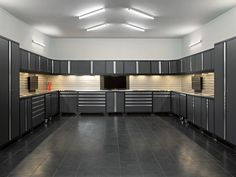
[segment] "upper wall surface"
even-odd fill
[[[202,27],[198,30],[188,35],[183,38],[183,51],[182,55],[185,56],[191,55],[200,52],[214,47],[214,44],[219,42],[236,36],[236,7],[218,17]],[[189,44],[198,40],[202,40],[202,44],[196,46],[191,48],[190,49]]]

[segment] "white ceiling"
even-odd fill
[[[210,21],[235,6],[236,6],[236,0],[0,0],[0,6],[18,18],[31,25],[40,31],[52,37],[83,37],[120,38],[177,38],[192,32],[204,24]],[[155,20],[151,20],[134,16],[128,13],[125,8],[129,8],[127,7],[136,8],[157,17]],[[107,12],[81,20],[78,20],[75,16],[100,7],[107,7]],[[108,27],[98,31],[94,31],[86,32],[86,28],[105,22],[113,24]],[[132,23],[143,27],[147,29],[146,32],[134,31],[121,25],[127,22]]]

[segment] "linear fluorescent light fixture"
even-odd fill
[[[103,23],[105,24],[101,24],[90,27],[85,30],[87,31],[93,31],[101,29],[106,27],[110,24],[107,23]]]
[[[126,9],[131,13],[135,15],[136,15],[150,19],[154,20],[154,17],[146,13],[136,9],[130,8]]]
[[[199,41],[194,42],[189,45],[189,47],[193,47],[203,42],[201,41],[203,40],[199,40]]]
[[[32,40],[32,43],[36,44],[42,47],[43,47],[47,46],[45,44],[35,40]]]
[[[125,24],[123,25],[131,29],[139,31],[145,32],[145,29],[141,27],[131,24]]]
[[[97,14],[101,13],[105,11],[105,8],[99,8],[101,9],[97,9],[87,13],[83,14],[77,17],[80,19],[83,19]]]

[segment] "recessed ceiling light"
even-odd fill
[[[83,19],[89,17],[100,13],[105,12],[106,9],[104,8],[100,8],[95,10],[94,10],[86,13],[78,16],[79,19]]]
[[[203,42],[201,41],[203,40],[199,40],[199,41],[194,42],[189,45],[189,47],[192,47],[197,45]]]
[[[131,13],[135,15],[137,15],[143,17],[148,18],[153,20],[154,18],[154,17],[146,13],[136,9],[128,8],[127,10]]]
[[[90,31],[99,30],[99,29],[107,27],[109,24],[107,23],[103,23],[105,24],[101,24],[90,27],[86,29],[86,31]]]
[[[47,46],[45,44],[35,40],[32,40],[32,43],[36,44],[42,47],[43,47]]]
[[[131,24],[125,24],[123,25],[131,29],[139,31],[145,32],[145,29],[141,27]]]

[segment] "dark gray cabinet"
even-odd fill
[[[159,65],[160,65],[160,61],[151,61],[151,74],[160,74],[160,70]]]
[[[40,64],[39,62],[39,72],[43,73],[47,73],[47,65],[48,63],[47,58],[43,57],[40,57],[39,60]]]
[[[209,71],[213,72],[214,70],[214,50],[212,49],[204,52],[203,53],[203,71]]]
[[[106,72],[106,62],[104,61],[93,61],[93,74],[96,75],[104,75]]]
[[[35,72],[39,71],[39,59],[37,55],[33,53],[30,53],[29,64],[29,71],[34,72]]]
[[[227,58],[226,63],[226,76],[223,77],[226,77],[226,114],[227,118],[226,123],[226,140],[235,145],[236,145],[236,114],[235,110],[236,96],[236,89],[235,74],[234,76],[236,65],[236,40],[235,38],[228,41],[227,40],[226,47],[226,54]]]
[[[32,129],[32,107],[31,98],[21,98],[20,101],[20,135],[23,135]]]
[[[29,67],[28,69],[29,66],[29,62],[28,64],[29,59],[28,56],[28,52],[25,50],[21,49],[20,52],[20,71],[28,71]]]
[[[169,74],[169,61],[160,61],[160,74]]]
[[[76,114],[78,109],[78,97],[77,92],[60,92],[60,113],[72,113]]]
[[[52,117],[52,107],[51,109],[52,105],[51,94],[46,94],[45,97],[45,118],[48,119],[51,117]]]
[[[218,137],[223,138],[225,138],[225,131],[224,129],[225,125],[224,102],[224,43],[220,43],[216,45],[215,44],[214,53],[215,64],[214,68],[215,72],[214,76],[215,76],[214,82],[214,86],[215,92],[214,90],[215,98],[215,133]]]
[[[1,115],[0,124],[0,132],[1,130],[0,137],[0,146],[7,143],[9,139],[9,118],[8,120],[9,114],[8,116],[9,110],[9,70],[8,72],[9,64],[9,58],[8,53],[9,55],[9,49],[8,40],[1,38],[0,39],[0,55],[1,53],[0,60],[0,72],[1,70],[0,78],[2,85],[0,91],[0,97],[1,95],[0,103],[1,107],[0,108]]]
[[[209,99],[208,106],[208,118],[209,116],[208,120],[209,118],[208,123],[208,131],[213,134],[215,134],[215,130],[214,125],[215,121],[215,117],[214,112],[215,112],[214,108],[215,110],[214,103],[214,99]]]
[[[171,97],[171,107],[172,113],[178,116],[180,115],[180,94],[178,93],[172,92]]]
[[[201,104],[201,97],[194,97],[194,124],[198,126],[199,127],[203,126],[202,125],[201,108],[202,107]]]
[[[38,95],[40,96],[36,96],[32,97],[32,126],[33,128],[36,127],[44,122],[45,118],[45,96],[43,95]]]
[[[181,60],[181,73],[190,73],[190,57],[186,57],[182,59]]]
[[[53,63],[53,72],[51,73],[56,74],[60,74],[60,61],[57,60],[53,60],[52,65]]]
[[[201,67],[203,66],[202,61],[203,61],[202,58],[202,53],[198,53],[200,54],[196,54],[190,57],[191,59],[191,72],[201,72],[203,68]]]
[[[194,96],[190,95],[187,95],[187,119],[190,123],[194,123]]]
[[[106,95],[106,112],[111,113],[123,113],[124,111],[124,92],[107,92]]]
[[[179,74],[180,72],[180,68],[181,70],[180,66],[181,68],[180,63],[181,65],[180,60],[172,60],[174,61],[169,61],[169,73],[172,74]]]
[[[138,61],[138,74],[151,74],[151,62],[149,61]]]
[[[52,60],[51,59],[47,59],[47,68],[46,72],[50,74],[52,74]]]
[[[91,61],[70,61],[70,72],[71,74],[80,75],[90,75],[91,73]]]
[[[184,118],[187,118],[187,95],[185,94],[180,94],[179,99],[181,100],[179,102],[180,106],[180,110],[179,113],[180,111],[180,116]]]
[[[125,61],[124,64],[124,74],[136,74],[136,61]]]
[[[106,69],[106,74],[109,75],[113,75],[114,73],[114,62],[112,61],[106,61],[106,67],[105,71]]]
[[[202,120],[202,124],[201,127],[205,130],[206,130],[211,133],[214,134],[214,99],[210,98],[206,98],[202,97],[201,108],[202,115],[201,113]]]
[[[171,97],[170,92],[153,92],[153,112],[156,113],[167,113],[171,112]]]
[[[52,92],[54,93],[49,93],[45,95],[45,113],[46,111],[45,115],[46,119],[50,118],[57,115],[59,112],[59,97],[58,92]]]
[[[69,74],[68,67],[68,61],[59,61],[60,63],[60,74],[66,75]]]

